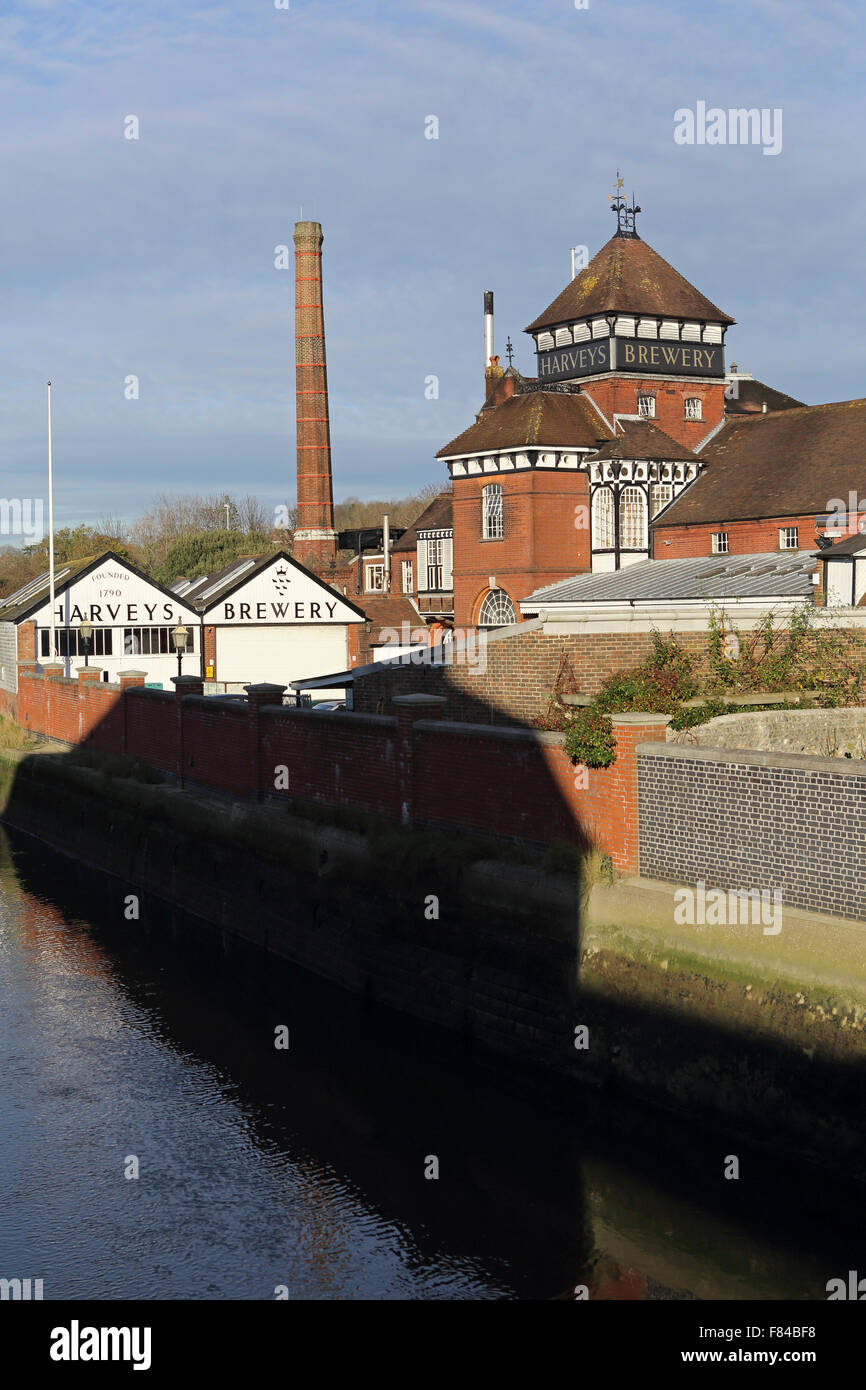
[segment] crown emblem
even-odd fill
[[[284,595],[288,590],[291,581],[289,575],[289,571],[284,562],[275,568],[272,574],[272,579],[277,592]]]

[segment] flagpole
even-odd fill
[[[52,447],[51,384],[50,380],[47,384],[48,392],[48,503],[49,525],[49,579],[50,601],[50,653],[52,662],[56,654],[55,609],[54,529],[53,518],[53,472]]]

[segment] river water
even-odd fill
[[[200,960],[105,909],[106,884],[29,840],[0,833],[0,1278],[43,1278],[44,1298],[299,1299],[542,1299],[571,1297],[581,1283],[597,1298],[824,1299],[826,1281],[857,1265],[851,1203],[862,1210],[862,1191],[746,1154],[739,1183],[721,1177],[730,1140],[646,1113],[617,1097],[570,1091],[566,1102],[472,1055],[430,1030],[384,1016],[306,976],[269,966],[265,981]],[[289,1048],[276,1050],[274,1029],[289,1028]]]

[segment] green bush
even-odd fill
[[[603,712],[592,706],[575,711],[568,723],[565,732],[565,750],[574,762],[594,768],[608,767],[616,761],[616,747],[611,719]]]

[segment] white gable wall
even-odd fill
[[[122,670],[144,670],[150,683],[161,683],[170,688],[170,678],[177,673],[177,658],[173,650],[164,653],[141,650],[151,644],[151,637],[142,637],[142,630],[170,629],[182,623],[190,630],[193,649],[184,656],[183,673],[197,675],[200,670],[200,619],[196,611],[130,570],[121,562],[110,559],[75,580],[68,588],[55,596],[55,623],[59,644],[63,632],[75,630],[86,620],[106,635],[103,641],[110,645],[110,653],[98,654],[94,638],[88,663],[106,672],[112,682]],[[50,643],[51,603],[47,600],[25,620],[36,622],[36,653],[39,666],[52,659],[50,654],[43,654],[44,640]],[[71,677],[84,663],[84,656],[73,653],[53,658],[63,664],[65,674]]]
[[[269,682],[289,686],[290,682],[345,670],[349,664],[349,627],[365,620],[335,592],[293,562],[278,558],[205,612],[204,623],[215,627],[215,661],[214,680],[217,690],[242,691],[246,684]],[[316,692],[319,699],[342,696],[343,690]]]

